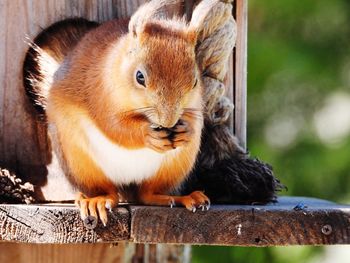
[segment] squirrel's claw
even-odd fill
[[[197,207],[203,211],[206,211],[207,209],[208,208],[204,205],[199,205],[201,206]]]
[[[202,211],[205,211],[203,210],[208,211],[210,208],[211,204],[209,199],[207,200],[206,200],[204,205],[203,206]]]
[[[110,212],[112,212],[112,204],[108,199],[105,204],[105,208]]]
[[[186,209],[194,213],[198,210],[196,209],[200,209],[203,211],[208,211],[210,207],[210,201],[209,199],[203,192],[199,191],[195,191],[189,195],[176,197],[175,200],[176,204],[181,204],[186,207]]]
[[[175,206],[175,202],[174,199],[171,199],[170,204],[170,208],[173,208]]]
[[[117,204],[117,200],[115,195],[111,195],[99,196],[88,198],[80,192],[75,202],[80,210],[80,216],[83,221],[85,226],[89,229],[93,229],[97,226],[98,218],[105,227],[108,221],[107,210],[111,211],[113,207]]]

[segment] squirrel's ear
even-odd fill
[[[141,7],[131,18],[129,22],[128,28],[130,33],[135,37],[140,34],[141,31],[142,33],[142,30],[146,22],[146,17],[141,15],[141,11],[142,11],[145,9]]]
[[[206,27],[207,29],[209,25],[206,24],[210,19],[207,18],[214,14],[210,14],[213,8],[221,0],[202,0],[195,8],[193,11],[192,16],[189,27],[190,30],[198,32],[197,33],[197,37]]]
[[[145,23],[151,20],[169,17],[175,14],[169,14],[169,10],[171,10],[173,5],[179,4],[183,0],[153,0],[146,3],[139,8],[134,14],[131,18],[129,24],[129,32],[136,36],[143,30]]]

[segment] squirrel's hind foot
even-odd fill
[[[81,193],[79,193],[75,201],[76,206],[80,209],[81,220],[82,219],[87,228],[94,228],[97,224],[98,219],[100,219],[103,225],[106,226],[108,221],[107,210],[110,210],[116,206],[118,202],[118,195],[112,194],[105,195],[101,196],[92,197],[88,197]]]
[[[210,201],[208,197],[201,191],[195,191],[190,194],[185,196],[180,196],[175,198],[175,203],[178,204],[185,206],[189,211],[196,212],[198,208],[199,209],[202,209],[200,210],[205,211],[209,210],[210,206]]]
[[[153,205],[168,206],[172,207],[175,205],[180,205],[186,207],[189,211],[196,212],[198,208],[204,211],[209,210],[210,206],[210,201],[208,197],[204,193],[200,191],[195,191],[189,195],[183,196],[174,196],[154,194],[149,193],[145,194],[140,197],[142,203],[148,205]]]

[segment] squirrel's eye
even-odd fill
[[[145,78],[141,71],[137,71],[136,74],[136,79],[139,84],[145,87]]]

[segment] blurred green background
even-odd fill
[[[248,67],[248,148],[252,156],[256,156],[273,165],[276,176],[290,189],[282,195],[311,196],[350,204],[350,47],[350,0],[305,0],[301,1],[289,0],[249,0]],[[350,262],[350,247],[335,246],[331,247],[283,247],[261,248],[217,247],[193,247],[193,263],[224,263],[228,262],[239,263],[297,263]]]

